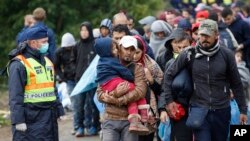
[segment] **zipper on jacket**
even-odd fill
[[[210,60],[209,56],[207,56],[208,69],[207,76],[207,80],[208,78],[207,82],[209,87],[209,109],[212,109],[211,104],[212,103],[211,94],[210,81],[210,77],[209,73],[210,67]]]
[[[90,54],[88,54],[87,57],[87,63],[89,66],[90,62]]]

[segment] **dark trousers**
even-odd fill
[[[154,140],[155,132],[152,133],[148,135],[140,135],[139,137],[139,141],[153,141]]]
[[[177,121],[172,121],[171,124],[172,128],[171,133],[171,141],[192,141],[193,137],[193,136],[191,128],[187,127],[186,125],[187,115],[189,114],[186,114],[185,117],[184,117]]]
[[[209,110],[209,111],[204,122],[200,128],[198,129],[193,130],[194,134],[195,141],[226,141],[228,136],[230,123],[231,115],[230,110],[231,112],[231,108],[229,107],[227,108],[220,109],[214,110]]]

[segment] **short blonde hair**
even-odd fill
[[[43,21],[46,17],[46,12],[43,8],[39,7],[37,8],[33,11],[33,13],[34,19],[38,21]]]

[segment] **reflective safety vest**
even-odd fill
[[[54,101],[56,100],[54,84],[54,71],[53,64],[46,56],[45,59],[45,63],[46,61],[45,67],[35,60],[36,59],[30,58],[26,59],[23,55],[19,55],[15,57],[19,59],[20,59],[22,64],[25,66],[27,74],[27,83],[25,87],[24,98],[24,103],[30,103],[49,102]]]
[[[202,0],[202,3],[209,4],[215,3],[217,1],[215,0]]]
[[[230,5],[232,2],[232,0],[223,0],[223,3],[226,5]]]

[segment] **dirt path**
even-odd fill
[[[93,141],[100,141],[100,140],[99,136],[87,137],[76,138],[75,136],[71,135],[72,125],[72,121],[71,114],[68,113],[65,120],[63,120],[58,122],[59,126],[59,140],[62,141]],[[4,127],[0,128],[0,141],[11,141],[12,139],[11,131],[11,127],[7,126],[9,127]]]

